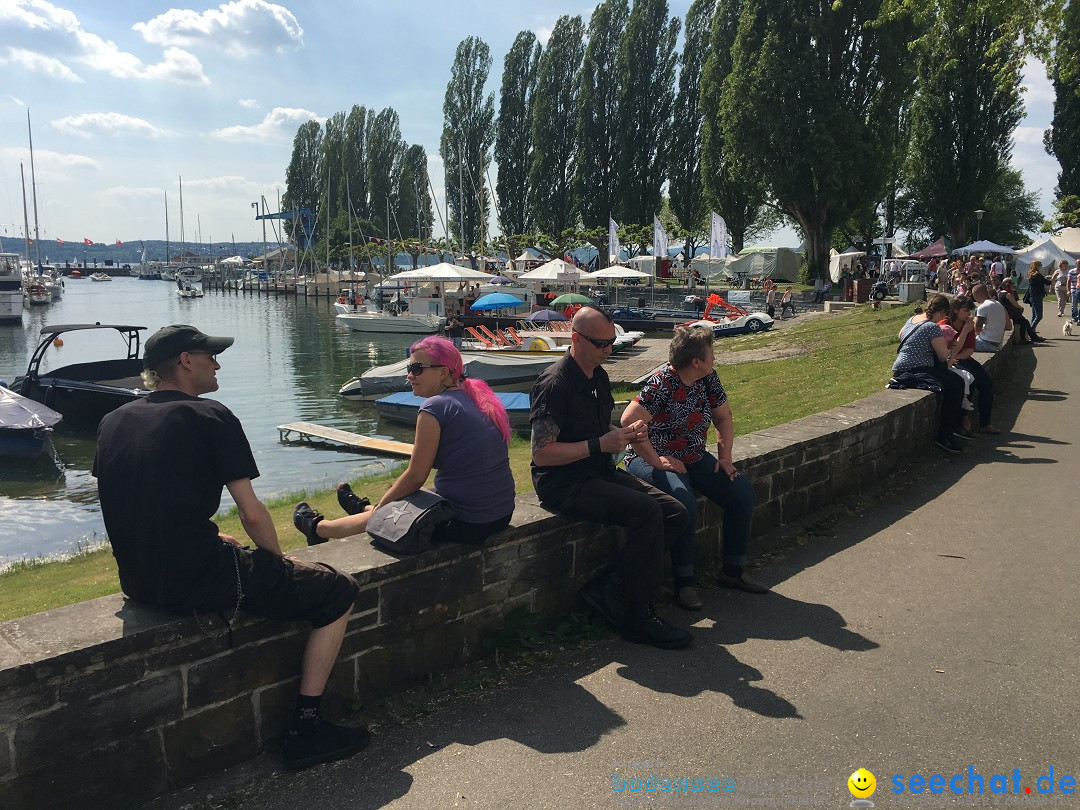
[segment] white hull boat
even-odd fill
[[[18,254],[11,253],[9,254],[0,254],[0,321],[7,321],[20,320],[22,315],[23,303],[22,277]]]
[[[92,273],[89,280],[96,282],[105,282],[112,281],[111,277],[104,273]]]
[[[443,321],[441,317],[429,314],[411,314],[407,311],[398,315],[391,311],[380,310],[371,302],[356,311],[337,314],[336,318],[354,331],[367,332],[410,334],[428,334],[436,332],[441,328]]]

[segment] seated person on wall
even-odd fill
[[[980,362],[973,357],[976,344],[974,302],[971,298],[959,296],[951,301],[948,320],[938,320],[943,329],[946,322],[956,332],[956,344],[951,350],[956,361],[955,367],[965,370],[972,375],[976,395],[976,403],[979,415],[979,433],[995,435],[1002,432],[992,424],[991,417],[994,394],[994,383]]]
[[[682,535],[670,548],[674,578],[675,603],[687,610],[699,610],[702,605],[693,586],[694,536],[698,492],[721,506],[724,510],[722,571],[717,579],[718,585],[754,593],[768,593],[768,589],[744,577],[755,495],[752,485],[733,465],[731,458],[734,435],[733,418],[726,394],[716,374],[712,330],[698,327],[677,327],[669,348],[669,365],[652,375],[622,415],[623,426],[639,421],[648,425],[648,437],[628,446],[627,468],[633,475],[676,497],[688,512],[688,523]],[[716,457],[709,453],[705,444],[710,423],[716,426],[718,440]]]
[[[452,503],[456,517],[436,529],[432,541],[478,543],[508,526],[515,506],[515,484],[509,464],[508,448],[511,433],[505,408],[485,381],[464,378],[462,356],[449,340],[431,335],[413,344],[406,374],[414,395],[425,398],[418,415],[413,450],[407,467],[380,500],[378,507],[416,492],[423,486],[433,468],[437,470],[433,488]],[[294,525],[306,536],[309,546],[365,532],[373,508],[368,500],[355,494],[347,482],[338,486],[337,498],[347,516],[332,521],[302,502],[294,509]]]
[[[653,601],[662,587],[664,542],[675,543],[685,530],[688,515],[677,499],[616,468],[612,454],[621,452],[628,443],[647,439],[646,426],[638,422],[624,428],[610,425],[614,404],[609,379],[601,364],[610,356],[616,330],[609,314],[592,307],[582,307],[572,318],[571,350],[540,374],[531,394],[532,481],[544,508],[577,519],[625,527],[626,541],[619,569],[590,581],[580,592],[581,599],[631,641],[666,648],[685,647],[693,640],[689,632],[666,622],[655,613]]]
[[[1019,331],[1019,339],[1021,343],[1043,343],[1045,339],[1036,334],[1034,326],[1026,317],[1023,309],[1016,296],[1015,284],[1008,278],[1002,281],[997,293],[997,299],[1007,311]]]
[[[319,717],[320,700],[341,644],[358,590],[355,580],[323,564],[305,564],[283,556],[270,514],[254,493],[251,481],[260,475],[239,420],[221,403],[200,396],[217,390],[218,355],[234,343],[233,337],[209,337],[188,324],[162,327],[145,344],[143,381],[151,393],[106,415],[99,426],[93,473],[97,479],[102,513],[124,591],[130,598],[181,614],[221,614],[234,618],[240,610],[282,621],[309,620],[313,627],[302,658],[299,691],[294,718],[285,740],[285,764],[293,769],[347,757],[363,748],[370,738],[366,729],[337,726]],[[236,503],[245,532],[256,547],[253,551],[231,536],[220,534],[212,519],[219,507],[224,486]]]
[[[984,284],[976,284],[971,291],[976,306],[975,329],[976,338],[975,351],[982,353],[993,353],[999,350],[1003,344],[1006,329],[1007,313],[1004,307],[994,298],[990,296],[988,289]]]

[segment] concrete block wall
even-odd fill
[[[140,802],[252,757],[278,744],[293,705],[306,626],[241,617],[229,638],[218,619],[179,617],[134,604],[117,594],[0,624],[0,807],[125,805]],[[376,699],[437,672],[457,667],[484,654],[482,640],[511,609],[523,604],[550,624],[573,609],[576,589],[611,561],[619,540],[619,531],[551,515],[531,496],[521,496],[510,528],[481,547],[448,546],[401,561],[378,551],[363,537],[331,543],[298,553],[352,573],[362,587],[329,687],[333,693],[360,701]],[[739,438],[735,460],[754,485],[757,497],[751,554],[761,553],[761,535],[844,496],[855,495],[931,447],[937,399],[922,391],[883,391],[852,404]],[[697,530],[699,556],[706,560],[720,555],[722,511],[702,501]],[[1005,353],[988,358],[993,374]]]

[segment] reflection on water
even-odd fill
[[[336,394],[343,382],[368,368],[402,358],[414,336],[357,334],[338,324],[328,300],[211,293],[200,299],[179,299],[172,284],[117,277],[108,285],[68,279],[63,300],[24,312],[22,324],[0,324],[0,379],[8,382],[24,372],[43,325],[67,323],[129,323],[148,327],[143,340],[163,325],[190,322],[207,333],[236,336],[236,343],[220,356],[219,391],[212,395],[234,411],[244,426],[262,476],[254,482],[256,491],[264,500],[306,489],[323,488],[398,463],[351,452],[279,443],[277,425],[305,420],[364,434],[411,440],[411,429],[380,423],[372,405],[347,401]],[[43,458],[28,462],[0,461],[0,564],[17,558],[75,550],[78,544],[104,536],[94,480],[90,474],[94,452],[93,436],[72,434],[61,427],[53,439],[55,459]],[[48,349],[44,368],[123,356],[126,343],[111,329],[64,334],[62,347]],[[232,506],[226,491],[222,508]]]

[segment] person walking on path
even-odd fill
[[[1057,313],[1058,317],[1063,317],[1068,299],[1068,288],[1069,266],[1067,260],[1061,260],[1050,278],[1050,282],[1053,286],[1056,295],[1058,311]]]
[[[1031,262],[1027,275],[1028,284],[1027,301],[1032,311],[1031,328],[1034,338],[1034,332],[1043,317],[1043,309],[1048,283],[1047,278],[1042,274],[1040,261],[1036,260]]]

